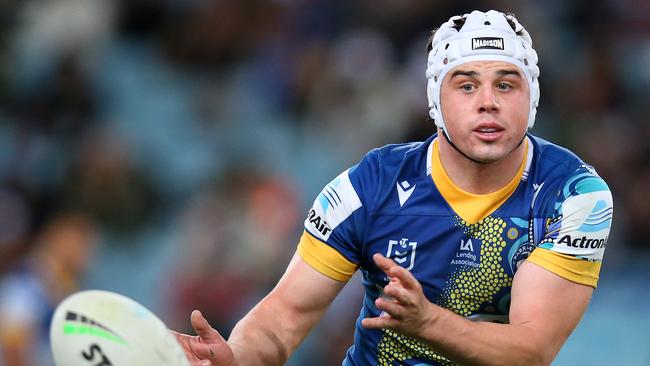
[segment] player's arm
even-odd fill
[[[345,282],[336,281],[318,272],[304,261],[300,256],[295,254],[286,272],[273,291],[265,298],[243,319],[239,322],[233,331],[229,341],[239,365],[282,365],[320,319],[333,300],[343,287]]]
[[[550,364],[586,310],[594,288],[569,281],[531,262],[524,262],[518,270],[513,281],[510,314],[510,324],[502,324],[470,321],[429,302],[424,295],[418,281],[406,270],[380,255],[375,255],[375,261],[392,279],[383,292],[395,300],[379,298],[376,302],[377,307],[389,314],[381,317],[364,319],[363,326],[370,328],[391,328],[424,341],[441,354],[462,365],[546,365]]]
[[[333,280],[314,269],[297,254],[295,254],[285,273],[274,289],[241,320],[233,330],[227,344],[216,331],[211,328],[198,312],[192,313],[192,323],[199,336],[195,337],[177,334],[177,337],[193,365],[235,365],[239,366],[254,365],[282,365],[319,320],[332,301],[344,286],[345,282]]]
[[[335,297],[358,268],[358,246],[352,245],[357,237],[356,228],[363,225],[354,220],[364,220],[361,199],[357,192],[362,190],[359,175],[373,175],[374,171],[369,166],[367,158],[357,167],[346,170],[327,185],[317,197],[305,221],[305,229],[296,253],[285,273],[271,293],[258,304],[236,325],[227,343],[205,320],[197,311],[192,314],[192,324],[199,337],[176,334],[193,366],[268,365],[279,365],[283,364],[322,316]],[[352,259],[345,256],[343,252],[347,253]]]

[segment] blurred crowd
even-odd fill
[[[242,315],[274,286],[296,248],[305,213],[322,186],[375,146],[424,139],[436,131],[427,117],[425,85],[426,41],[433,27],[457,13],[494,8],[513,12],[530,32],[541,61],[541,101],[534,133],[570,148],[596,167],[614,192],[616,213],[606,259],[616,263],[640,251],[650,251],[648,216],[650,209],[650,130],[647,91],[650,86],[650,2],[642,0],[526,0],[522,1],[362,0],[4,0],[0,4],[0,366],[47,365],[47,327],[53,308],[70,292],[89,287],[117,291],[138,300],[156,312],[171,328],[188,332],[190,310],[200,308],[216,328],[227,334]],[[289,364],[336,365],[350,343],[362,293],[358,284],[351,284]]]

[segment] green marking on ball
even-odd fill
[[[67,323],[63,325],[63,330],[64,334],[71,335],[88,335],[100,337],[119,344],[127,345],[128,343],[125,339],[110,333],[102,329],[88,326]]]

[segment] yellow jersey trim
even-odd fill
[[[570,281],[596,288],[599,277],[602,262],[598,261],[590,261],[542,248],[536,248],[530,255],[527,260],[540,266]]]
[[[474,224],[488,216],[501,206],[515,191],[520,181],[526,166],[528,146],[528,139],[525,140],[525,150],[520,168],[517,173],[509,183],[500,189],[494,192],[486,194],[474,194],[463,190],[456,185],[447,174],[440,159],[438,141],[436,138],[433,146],[431,175],[434,182],[440,193],[456,214],[469,224]]]
[[[313,236],[306,231],[304,231],[299,243],[297,251],[303,260],[320,273],[335,280],[344,282],[349,280],[354,274],[359,267],[357,264],[351,262],[335,249],[324,243]]]

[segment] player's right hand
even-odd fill
[[[217,331],[211,327],[200,311],[194,310],[191,314],[191,324],[197,335],[193,336],[172,331],[185,353],[192,366],[233,366],[235,365],[233,352],[229,345]]]

